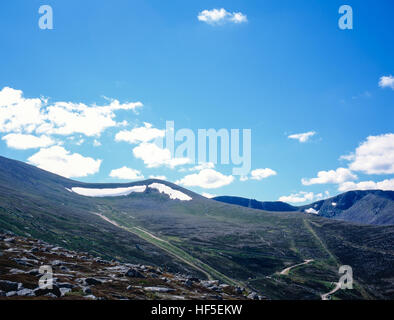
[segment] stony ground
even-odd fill
[[[123,264],[116,261],[106,261],[88,254],[75,252],[48,244],[39,240],[19,237],[8,234],[0,234],[0,300],[9,299],[94,299],[118,299],[131,300],[163,299],[174,300],[187,299],[210,300],[214,299],[221,300],[257,299],[261,298],[254,293],[214,281],[202,280],[184,275],[167,273],[160,268],[142,265]],[[46,285],[42,266],[51,266],[53,273],[53,284],[52,289],[40,287],[39,282],[40,278]]]

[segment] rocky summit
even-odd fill
[[[224,284],[217,280],[203,280],[187,275],[169,273],[158,267],[130,264],[104,260],[86,253],[73,251],[30,238],[20,237],[10,234],[0,234],[0,300],[9,299],[34,299],[99,300],[148,300],[152,299],[179,300],[187,299],[192,300],[231,300],[250,299],[252,294],[254,299],[263,299],[259,296],[255,297],[251,292],[239,287],[235,287]],[[49,273],[46,272],[52,268],[52,288],[40,288],[40,281],[48,280]]]

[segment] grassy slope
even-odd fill
[[[322,293],[328,292],[334,282],[339,281],[338,268],[340,264],[349,264],[355,268],[359,280],[355,290],[337,293],[344,297],[382,297],[380,292],[374,293],[377,287],[382,285],[381,281],[377,281],[372,285],[365,286],[365,280],[378,279],[375,272],[362,266],[369,261],[377,262],[384,257],[388,264],[377,266],[378,275],[383,269],[386,275],[392,278],[392,272],[387,269],[392,266],[393,258],[384,250],[385,244],[393,241],[393,227],[379,228],[353,225],[298,213],[278,213],[258,212],[225,205],[207,206],[206,202],[196,201],[193,205],[170,201],[160,195],[149,195],[151,201],[155,202],[158,210],[155,214],[146,210],[141,203],[147,200],[143,197],[130,197],[121,201],[105,200],[108,213],[123,225],[130,224],[140,226],[168,241],[199,260],[231,278],[242,281],[274,298],[304,297],[318,299]],[[293,278],[293,271],[288,278],[277,276],[276,272],[287,266],[314,258],[314,267],[308,267],[309,273]],[[370,246],[360,246],[363,240],[359,233],[372,235],[377,241]],[[277,295],[282,284],[284,296]],[[386,240],[379,237],[380,232],[385,234]],[[360,247],[358,252],[352,251],[356,245]],[[342,252],[347,252],[351,255],[345,258]],[[340,248],[337,241],[341,241]],[[189,225],[184,221],[190,221]]]
[[[204,273],[181,261],[173,258],[174,254],[182,256],[214,277],[224,277],[248,284],[272,298],[303,298],[318,299],[321,293],[328,292],[334,282],[338,281],[338,264],[347,264],[353,267],[359,286],[351,292],[339,291],[337,297],[372,297],[381,298],[393,296],[394,258],[392,247],[394,240],[394,227],[378,227],[360,226],[299,213],[271,213],[229,205],[206,199],[186,190],[181,190],[193,197],[193,201],[187,202],[174,201],[149,189],[147,193],[115,198],[86,198],[66,191],[64,187],[81,186],[85,184],[61,178],[24,164],[0,160],[0,230],[10,230],[18,234],[31,236],[81,251],[89,251],[97,255],[131,262],[165,266],[171,271],[179,271],[205,277]],[[293,269],[288,276],[281,276],[276,273],[285,268],[302,262],[307,259],[315,259],[312,264]],[[100,212],[126,228],[133,228],[133,233],[118,228],[91,213]],[[169,242],[166,246],[140,230],[135,226]],[[106,185],[96,184],[92,187],[103,187]],[[117,184],[110,187],[122,186]]]

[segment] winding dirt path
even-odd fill
[[[286,268],[279,273],[282,275],[288,275],[291,269],[292,269],[299,266],[308,264],[313,261],[314,261],[313,259],[309,259],[307,260],[306,260],[302,263],[297,264]]]
[[[224,282],[228,282],[230,284],[240,286],[244,286],[242,283],[230,278],[209,266],[204,263],[198,259],[192,256],[185,252],[181,249],[172,245],[167,241],[158,237],[147,231],[141,228],[137,227],[133,227],[129,228],[121,225],[105,216],[99,213],[95,212],[90,212],[98,216],[107,222],[115,226],[128,232],[132,233],[156,246],[181,261],[206,275],[209,280],[220,279]],[[152,239],[159,241],[155,243]],[[141,236],[142,232],[145,236]]]
[[[335,288],[329,292],[321,295],[321,299],[324,300],[329,300],[329,297],[333,294],[340,289],[341,289],[341,283],[339,282],[337,282]]]

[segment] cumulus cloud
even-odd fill
[[[357,176],[350,171],[349,169],[345,168],[339,168],[335,170],[325,171],[319,171],[316,178],[306,179],[302,179],[302,183],[303,185],[326,184],[331,183],[336,184],[340,184],[346,182],[344,181],[356,180]]]
[[[47,121],[37,128],[37,132],[44,132],[50,134],[69,135],[75,133],[80,133],[89,136],[99,136],[102,132],[108,128],[117,126],[118,124],[115,120],[116,115],[115,115],[114,111],[121,110],[133,110],[142,106],[141,102],[121,104],[116,99],[108,105],[104,106],[88,106],[82,103],[78,104],[67,102],[58,102],[45,108],[47,112],[46,117]]]
[[[266,169],[256,169],[251,171],[251,179],[254,180],[260,180],[264,179],[268,177],[277,175],[277,172],[269,168],[264,168]]]
[[[346,182],[340,185],[338,189],[339,191],[344,192],[352,190],[394,190],[394,179],[387,179],[379,182],[369,181],[364,181],[356,183],[354,182]]]
[[[44,115],[41,111],[43,100],[39,98],[31,99],[24,99],[22,91],[13,89],[5,86],[0,92],[0,132],[25,132],[30,133],[34,131],[38,125],[42,124],[44,120]]]
[[[370,174],[394,174],[394,133],[389,133],[377,136],[369,136],[366,141],[362,142],[353,154],[340,157],[343,159],[350,161],[349,168],[354,171],[358,171]]]
[[[48,99],[40,98],[27,99],[23,97],[23,92],[5,86],[0,92],[0,132],[28,133],[45,134],[70,135],[75,133],[79,133],[88,136],[99,136],[102,132],[108,128],[123,125],[115,121],[116,116],[115,112],[119,110],[130,110],[134,111],[143,106],[141,102],[134,102],[121,104],[118,100],[112,100],[107,104],[102,106],[92,105],[89,106],[82,103],[62,102],[48,103]]]
[[[394,78],[391,74],[390,76],[383,76],[380,78],[379,85],[382,88],[390,88],[394,90]]]
[[[133,149],[133,153],[135,157],[143,160],[145,165],[149,168],[153,168],[163,166],[167,166],[173,168],[180,165],[184,165],[190,162],[190,159],[186,158],[172,158],[170,150],[162,148],[153,143],[148,143],[144,142],[137,146]]]
[[[293,139],[297,140],[301,143],[304,143],[308,141],[309,139],[310,138],[316,134],[316,132],[314,131],[308,131],[310,132],[296,134],[290,135],[288,137],[289,139]]]
[[[53,146],[48,148],[43,148],[29,158],[28,159],[29,163],[43,169],[68,178],[77,177],[84,177],[88,175],[98,173],[102,160],[98,159],[96,160],[92,158],[83,156],[77,153],[71,153],[62,147],[60,146]]]
[[[206,163],[201,163],[189,169],[189,171],[200,171],[204,169],[213,169],[215,167],[214,163],[210,162],[204,162]]]
[[[117,133],[115,137],[115,141],[125,141],[134,144],[151,141],[157,138],[163,138],[165,135],[165,130],[162,130],[152,127],[152,124],[145,122],[143,127],[138,127],[131,130],[124,130]]]
[[[237,24],[244,23],[248,21],[246,15],[240,12],[235,12],[231,13],[226,10],[223,8],[220,9],[204,10],[199,13],[198,16],[198,20],[207,23],[211,25],[218,25],[228,23],[233,23]]]
[[[261,168],[259,169],[251,170],[250,177],[246,176],[241,176],[240,179],[241,182],[246,181],[250,179],[255,180],[262,180],[271,176],[273,176],[277,175],[277,172],[269,168]]]
[[[235,23],[243,23],[248,21],[246,15],[240,12],[234,12],[231,17],[230,20],[231,21]]]
[[[234,177],[231,175],[227,176],[215,170],[211,169],[202,169],[199,173],[191,174],[186,176],[182,179],[175,183],[190,187],[197,186],[202,188],[211,189],[219,188],[226,185],[230,184],[234,181]]]
[[[283,196],[278,199],[278,201],[293,203],[297,203],[310,202],[322,199],[323,198],[323,194],[321,193],[315,194],[312,192],[306,192],[302,191],[297,193],[291,194],[288,196]]]
[[[8,147],[21,150],[34,149],[36,148],[47,147],[54,144],[56,142],[49,137],[44,135],[38,137],[33,135],[25,134],[21,134],[17,133],[19,134],[9,134],[3,137],[2,136],[2,140],[5,140]]]
[[[125,166],[122,167],[118,169],[115,169],[110,172],[110,177],[126,180],[133,180],[144,179],[144,177],[141,173],[141,172],[135,169],[129,168]]]

